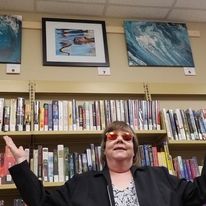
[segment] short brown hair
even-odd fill
[[[106,165],[106,158],[104,153],[105,149],[106,141],[106,133],[111,132],[117,130],[125,131],[131,133],[133,136],[133,142],[134,152],[133,165],[137,165],[138,153],[138,147],[139,145],[137,137],[135,133],[131,127],[126,122],[122,121],[114,121],[108,125],[105,129],[102,135],[101,146],[101,161],[103,165]]]

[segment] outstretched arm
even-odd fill
[[[26,160],[26,154],[22,146],[21,146],[18,148],[13,141],[11,137],[7,136],[3,136],[3,138],[5,141],[7,147],[9,148],[15,159],[17,164],[18,164]]]

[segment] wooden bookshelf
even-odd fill
[[[146,93],[145,91],[144,83],[126,83],[122,84],[121,82],[110,83],[102,82],[71,82],[49,81],[14,81],[0,80],[0,93],[3,97],[8,98],[15,97],[21,95],[25,96],[28,101],[35,100],[49,100],[53,98],[58,99],[69,99],[76,98],[77,100],[110,99],[145,99],[146,94],[148,92],[152,99],[160,100],[160,107],[176,108],[178,105],[184,108],[189,107],[191,101],[196,102],[195,107],[200,108],[205,105],[206,95],[206,84],[198,84],[194,85],[188,84],[171,84],[147,83],[148,89]],[[18,144],[28,145],[33,147],[39,144],[45,144],[52,148],[58,144],[62,143],[72,147],[74,151],[81,151],[87,147],[91,143],[100,143],[102,131],[88,131],[85,130],[81,131],[54,131],[6,132],[0,132],[0,137],[7,135],[13,137],[14,141]],[[206,150],[206,141],[174,141],[168,140],[164,123],[161,125],[163,126],[162,130],[141,130],[135,131],[139,139],[140,144],[146,143],[151,144],[157,144],[166,140],[168,141],[170,153],[174,156],[179,154],[185,157],[189,157],[197,154],[200,163]],[[7,195],[9,190],[16,190],[14,184],[0,185],[0,193]],[[64,183],[43,183],[46,187],[50,188],[62,185]],[[4,143],[1,137],[0,140],[0,147],[3,147]],[[33,93],[31,96],[31,88]]]

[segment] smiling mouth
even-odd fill
[[[116,147],[118,148],[114,148],[114,150],[125,150],[127,149],[120,147]]]

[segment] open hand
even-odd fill
[[[21,146],[18,148],[13,141],[11,137],[7,136],[3,136],[3,138],[5,141],[7,147],[9,148],[15,159],[17,164],[18,164],[26,160],[26,154],[22,146]]]

